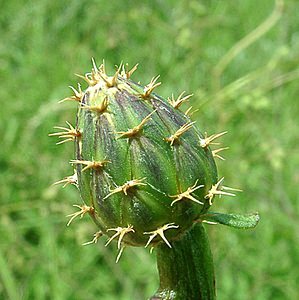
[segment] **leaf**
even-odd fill
[[[201,216],[201,221],[214,224],[219,224],[226,225],[232,227],[241,229],[245,229],[254,228],[257,224],[258,223],[260,218],[258,213],[244,214],[246,215],[237,214],[233,214],[215,213],[211,212]]]

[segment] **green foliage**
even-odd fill
[[[259,221],[259,217],[258,213],[248,214],[244,215],[234,214],[229,214],[217,213],[209,212],[201,217],[203,221],[214,225],[219,224],[225,225],[236,228],[243,229],[255,228]]]
[[[145,299],[158,286],[154,258],[143,249],[128,249],[119,264],[115,265],[115,251],[104,247],[104,240],[95,245],[80,246],[91,238],[96,229],[88,219],[77,220],[67,229],[65,215],[73,212],[72,204],[78,203],[78,193],[72,186],[63,189],[49,185],[66,175],[67,162],[73,155],[73,148],[66,145],[56,146],[47,135],[53,126],[72,120],[76,109],[72,103],[56,104],[62,96],[68,96],[67,85],[76,85],[77,78],[71,74],[90,70],[90,58],[105,59],[108,67],[123,61],[133,65],[139,61],[138,79],[145,85],[154,74],[161,74],[162,85],[156,90],[166,98],[184,90],[195,95],[189,101],[198,111],[192,115],[201,128],[207,128],[210,133],[228,130],[223,145],[231,147],[224,154],[226,161],[218,161],[220,176],[224,176],[228,185],[241,188],[244,192],[233,198],[219,198],[214,204],[213,211],[260,212],[262,220],[254,231],[239,231],[224,227],[206,226],[209,233],[215,264],[219,299],[297,299],[299,295],[297,285],[299,279],[298,264],[298,141],[298,98],[299,4],[294,0],[286,1],[282,15],[279,9],[269,29],[250,43],[244,38],[267,19],[273,12],[274,1],[158,1],[27,1],[1,1],[0,28],[0,64],[1,90],[0,128],[2,143],[0,154],[0,191],[1,195],[0,218],[0,299]],[[233,53],[227,64],[218,65],[228,53]],[[228,52],[237,45],[237,52]]]

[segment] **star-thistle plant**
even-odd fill
[[[173,95],[167,101],[152,91],[159,85],[158,76],[153,78],[145,87],[131,80],[132,73],[137,69],[137,65],[130,70],[122,63],[111,77],[107,75],[103,63],[98,67],[93,60],[92,72],[81,76],[89,85],[84,92],[78,84],[78,90],[71,88],[75,94],[61,101],[73,101],[79,106],[75,126],[67,122],[67,127],[56,127],[59,131],[49,135],[60,138],[58,145],[71,140],[75,145],[75,157],[70,162],[75,169],[75,173],[57,182],[65,185],[72,184],[78,186],[82,203],[74,205],[79,210],[69,215],[68,226],[77,217],[81,218],[88,214],[99,228],[92,241],[84,244],[95,243],[101,237],[107,237],[106,247],[115,240],[118,250],[117,263],[125,247],[136,246],[149,248],[156,251],[161,286],[151,299],[175,299],[182,300],[215,299],[215,290],[213,264],[209,245],[203,223],[224,224],[239,228],[253,228],[258,222],[258,214],[245,215],[225,214],[209,212],[217,196],[235,196],[234,189],[223,185],[223,178],[218,178],[215,158],[223,159],[219,152],[228,148],[211,149],[226,132],[210,135],[201,133],[195,122],[190,119],[190,109],[185,114],[179,107],[193,95],[180,94],[176,100]]]

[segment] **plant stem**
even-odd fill
[[[172,249],[165,244],[161,244],[156,248],[157,256],[157,263],[160,280],[160,286],[157,292],[150,300],[213,300],[216,298],[215,291],[215,281],[212,257],[208,239],[206,232],[202,224],[197,224],[191,228],[180,240],[172,242]]]

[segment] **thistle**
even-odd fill
[[[159,76],[153,78],[148,85],[143,86],[131,80],[131,76],[137,68],[137,65],[130,70],[121,64],[111,77],[106,74],[104,62],[98,67],[93,59],[93,67],[91,72],[81,76],[89,85],[84,92],[78,84],[79,92],[72,88],[74,95],[64,99],[78,104],[78,110],[75,127],[67,122],[69,128],[56,127],[60,132],[49,134],[65,140],[58,141],[58,145],[71,140],[75,143],[75,158],[69,162],[75,167],[75,174],[57,182],[66,185],[70,183],[78,187],[82,201],[81,205],[73,205],[79,210],[69,215],[70,219],[68,225],[78,217],[90,216],[98,227],[93,240],[84,244],[91,244],[106,236],[107,240],[105,246],[109,246],[114,240],[117,244],[117,263],[125,247],[135,246],[144,247],[156,250],[160,282],[160,287],[152,299],[215,299],[215,284],[212,258],[203,223],[228,225],[239,228],[250,228],[256,225],[259,218],[257,214],[246,215],[224,214],[209,212],[218,196],[236,196],[233,192],[238,190],[223,186],[224,178],[219,179],[214,158],[225,159],[217,153],[228,148],[212,149],[226,132],[210,135],[201,133],[195,122],[190,119],[189,110],[185,114],[179,107],[193,95],[184,96],[183,92],[176,100],[173,95],[167,101],[153,92],[160,85]]]

